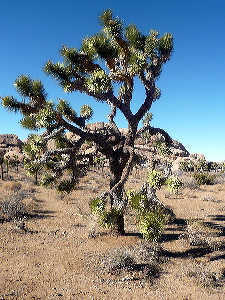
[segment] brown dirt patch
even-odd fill
[[[25,221],[26,231],[15,230],[15,224],[11,222],[0,223],[0,299],[10,300],[43,299],[93,299],[97,300],[122,299],[181,300],[203,300],[225,299],[225,291],[224,284],[219,287],[205,285],[200,279],[200,269],[204,276],[208,272],[220,275],[225,266],[225,250],[221,248],[205,252],[197,247],[190,247],[179,237],[184,231],[184,221],[188,219],[197,219],[215,226],[224,228],[225,214],[225,186],[221,184],[209,186],[203,186],[199,189],[192,190],[185,188],[180,195],[166,197],[164,190],[159,191],[159,196],[162,201],[173,208],[179,221],[166,227],[161,244],[167,256],[167,262],[163,264],[161,276],[153,282],[137,280],[117,280],[109,274],[101,272],[98,265],[99,258],[112,249],[119,247],[128,247],[140,241],[135,219],[130,215],[126,216],[126,229],[127,235],[122,237],[110,237],[103,229],[97,228],[95,230],[102,233],[95,238],[90,238],[88,234],[94,224],[93,216],[91,216],[88,206],[88,201],[104,189],[108,177],[101,178],[102,173],[91,172],[87,177],[83,178],[78,188],[70,195],[64,199],[60,198],[56,191],[39,187],[34,187],[35,200],[28,200],[36,203],[32,206],[32,216]],[[130,177],[126,186],[134,188],[140,187],[147,173],[143,171]],[[0,185],[1,193],[5,189],[1,180]],[[224,233],[219,237],[220,241],[224,241]]]

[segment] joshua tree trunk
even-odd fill
[[[127,179],[127,176],[124,177],[124,171],[126,167],[127,169],[129,159],[130,157],[130,153],[122,153],[121,154],[122,150],[117,150],[119,151],[115,151],[115,155],[109,159],[110,167],[110,171],[111,175],[110,180],[110,190],[113,190],[113,192],[110,196],[111,204],[110,202],[111,208],[111,210],[115,209],[118,210],[118,214],[115,215],[113,225],[111,229],[111,233],[114,235],[123,235],[125,234],[124,223],[124,209],[126,206],[126,199],[124,196],[124,185]]]
[[[1,164],[1,177],[3,181],[4,179],[4,175],[3,164]]]

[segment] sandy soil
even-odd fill
[[[45,189],[39,186],[32,186],[36,200],[29,200],[34,202],[32,208],[32,216],[25,221],[26,231],[15,228],[15,224],[11,222],[0,223],[0,300],[51,299],[92,299],[96,300],[121,299],[181,300],[206,300],[225,299],[225,263],[225,248],[202,251],[196,247],[190,247],[180,236],[184,231],[185,220],[198,219],[218,227],[223,231],[225,218],[225,184],[220,184],[205,186],[192,190],[188,188],[183,189],[179,195],[166,197],[164,190],[159,191],[159,198],[174,209],[178,223],[166,226],[161,243],[162,247],[168,255],[167,259],[162,265],[162,272],[159,278],[152,281],[146,280],[129,280],[111,275],[106,272],[101,272],[100,264],[101,256],[113,249],[119,247],[128,247],[141,241],[136,223],[128,213],[126,217],[126,229],[127,235],[120,237],[113,237],[106,234],[104,230],[94,226],[95,221],[89,210],[88,201],[104,189],[107,179],[107,173],[103,180],[100,173],[93,172],[83,178],[77,189],[70,195],[63,199],[52,189]],[[196,277],[187,275],[197,270],[203,274],[210,272],[220,278],[220,286],[205,286],[196,282]],[[137,188],[141,186],[145,174],[137,173],[128,180],[127,187]],[[6,190],[6,182],[0,181],[1,194]],[[100,234],[94,238],[90,238],[90,233],[94,230]],[[224,230],[217,239],[224,242]],[[23,178],[22,185],[26,184]]]

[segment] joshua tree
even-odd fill
[[[160,97],[160,91],[155,84],[160,75],[163,64],[169,60],[173,49],[173,39],[171,34],[167,33],[160,37],[157,31],[151,30],[148,35],[142,34],[135,25],[124,26],[122,21],[113,15],[112,10],[106,10],[99,15],[99,22],[102,28],[100,32],[93,36],[84,38],[79,49],[64,46],[59,50],[64,62],[58,63],[48,61],[45,65],[45,72],[57,81],[64,91],[70,93],[78,91],[92,97],[97,101],[105,102],[110,106],[109,122],[99,129],[86,125],[87,121],[92,117],[93,111],[89,105],[82,105],[79,116],[67,101],[60,99],[57,105],[49,101],[42,83],[38,80],[33,80],[23,75],[17,78],[15,85],[18,91],[26,101],[19,101],[12,97],[2,98],[4,107],[12,111],[21,112],[24,117],[21,121],[23,127],[31,129],[47,129],[41,136],[44,142],[53,138],[57,141],[58,149],[45,152],[41,160],[49,165],[57,175],[53,179],[62,174],[62,170],[72,169],[70,183],[72,184],[76,181],[79,162],[82,157],[79,150],[85,141],[94,142],[98,151],[108,159],[111,175],[109,189],[102,197],[108,200],[112,209],[119,211],[118,216],[114,221],[116,231],[120,234],[124,234],[124,227],[123,212],[127,202],[124,196],[124,184],[132,168],[135,156],[134,147],[134,141],[138,133],[138,126],[143,117],[148,113],[154,101]],[[137,111],[133,112],[131,108],[131,102],[138,99],[133,99],[134,81],[137,77],[144,87],[145,93],[142,103]],[[123,114],[128,124],[128,132],[125,136],[119,129],[115,121],[117,109]],[[63,134],[65,130],[72,132],[78,137],[75,141],[69,140]],[[61,162],[64,154],[64,163]]]

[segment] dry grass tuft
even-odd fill
[[[36,200],[34,196],[34,189],[29,185],[23,185],[19,182],[15,182],[6,182],[1,185],[0,193],[0,219],[3,221],[14,221],[14,223],[22,220],[28,216],[37,206]]]
[[[204,269],[204,265],[203,267],[199,266],[193,270],[191,270],[187,272],[187,276],[188,276],[194,279],[194,282],[199,286],[205,288],[213,289],[222,287],[224,284],[224,277],[222,273],[220,274]]]
[[[185,232],[181,235],[181,239],[182,238],[188,242],[190,246],[193,246],[201,248],[213,249],[214,250],[221,247],[221,241],[217,241],[215,238],[221,234],[221,229],[214,227],[211,226],[205,222],[204,222],[200,220],[189,220],[186,227]]]
[[[163,260],[162,257],[162,250],[158,243],[151,243],[143,240],[132,246],[128,247],[122,247],[116,248],[110,251],[100,258],[101,264],[100,262],[101,271],[104,273],[108,273],[112,275],[115,275],[118,281],[128,281],[153,280],[160,277],[162,270],[161,264]]]

